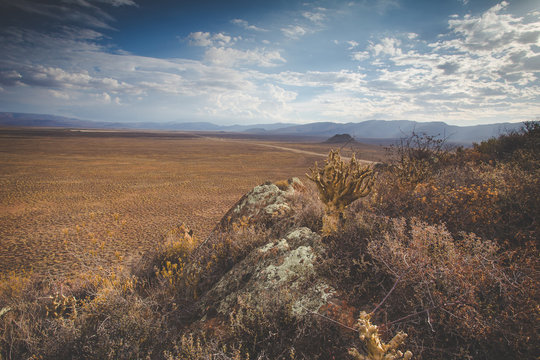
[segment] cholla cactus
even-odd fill
[[[378,332],[378,327],[370,322],[371,315],[366,313],[365,311],[362,311],[359,317],[357,324],[360,340],[366,343],[367,351],[367,356],[360,354],[356,348],[349,349],[349,354],[357,360],[395,360],[402,359],[407,360],[412,358],[412,354],[409,350],[403,353],[397,349],[404,341],[407,336],[408,335],[400,331],[388,344],[384,344],[380,338]]]
[[[62,294],[56,293],[54,297],[50,295],[51,302],[46,307],[46,315],[58,318],[65,316],[69,314],[76,315],[77,313],[77,300],[72,296],[66,296]]]
[[[326,215],[323,222],[323,231],[335,230],[338,221],[342,219],[346,207],[354,201],[369,194],[373,185],[372,176],[373,173],[369,166],[362,166],[353,154],[348,164],[342,161],[338,149],[330,152],[323,168],[319,170],[317,162],[312,170],[310,168],[311,174],[305,174],[310,180],[314,181],[319,191],[320,197],[326,207]]]

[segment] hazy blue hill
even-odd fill
[[[240,132],[259,135],[278,136],[299,136],[326,139],[336,134],[349,134],[356,139],[364,141],[371,139],[379,141],[402,138],[408,136],[413,132],[443,137],[452,143],[465,144],[470,144],[495,137],[510,130],[515,130],[521,128],[521,123],[504,123],[461,127],[440,122],[418,122],[407,120],[371,120],[355,123],[342,124],[330,122],[321,122],[298,125],[283,123],[240,125],[219,125],[208,122],[135,122],[129,123],[92,121],[44,114],[0,113],[0,126],[78,128],[101,129],[134,129],[157,130],[198,131],[215,131]]]
[[[207,122],[112,122],[85,120],[46,114],[40,114],[18,113],[4,112],[0,114],[0,126],[35,127],[53,127],[76,128],[105,129],[135,129],[158,130],[206,131],[254,132],[273,130],[294,125],[286,123],[259,124],[253,125],[219,125]]]
[[[221,127],[212,123],[208,122],[198,122],[176,123],[171,122],[169,123],[164,123],[162,126],[163,131],[168,129],[173,130],[197,131],[217,131],[221,130]]]
[[[67,127],[90,128],[110,128],[116,126],[117,128],[119,124],[103,122],[90,121],[52,115],[44,114],[9,113],[0,113],[0,125],[3,126],[32,127]]]
[[[354,138],[352,137],[348,134],[337,134],[333,136],[325,141],[325,143],[336,144],[344,144],[352,142],[355,142]]]
[[[297,134],[307,136],[313,136],[328,137],[342,133],[347,133],[357,139],[398,139],[408,136],[413,132],[426,134],[446,138],[449,142],[458,143],[469,144],[497,136],[506,131],[521,128],[521,123],[506,123],[470,126],[462,127],[453,125],[449,125],[443,122],[431,122],[423,123],[406,120],[396,120],[392,121],[378,120],[363,121],[365,122],[340,124],[328,122],[299,125],[279,129],[271,133],[280,134]]]
[[[301,125],[295,125],[281,128],[272,132],[275,134],[294,134],[316,136],[325,136],[330,133],[335,133],[337,129],[342,129],[343,124],[338,124],[331,122],[318,122],[316,123],[312,123]]]

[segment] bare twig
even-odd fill
[[[389,296],[395,289],[398,283],[401,279],[402,277],[406,275],[410,272],[412,268],[409,267],[406,272],[400,275],[399,276],[396,280],[393,286],[383,299],[371,312],[371,314],[373,314],[382,306]]]
[[[453,303],[447,303],[442,305],[436,305],[424,310],[413,313],[398,319],[391,322],[387,323],[387,325],[392,325],[394,324],[402,321],[419,315],[425,313],[429,313],[429,311],[442,307],[442,310],[449,312],[445,310],[443,306],[453,305],[458,304],[455,302]]]
[[[340,322],[326,316],[317,312],[312,311],[302,306],[302,310],[303,309],[309,313],[315,315],[317,315],[327,320],[343,327],[349,330],[356,332],[358,332],[358,330],[350,327]]]

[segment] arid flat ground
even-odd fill
[[[41,274],[68,275],[81,270],[86,266],[106,265],[116,261],[121,261],[153,247],[169,229],[184,222],[201,238],[206,237],[225,212],[245,193],[255,186],[268,180],[275,181],[297,176],[306,181],[304,174],[316,161],[323,162],[324,158],[315,153],[325,154],[334,145],[269,142],[258,140],[218,138],[186,133],[90,132],[59,130],[32,130],[0,129],[0,272],[31,270]],[[282,147],[302,149],[315,154],[293,152],[274,147],[262,146],[262,142]],[[364,151],[371,151],[368,161],[381,158],[375,146]]]

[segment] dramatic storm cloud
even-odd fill
[[[508,2],[447,0],[443,2],[403,0],[386,0],[290,2],[215,1],[61,0],[0,0],[2,24],[0,28],[0,111],[47,113],[99,120],[130,121],[210,121],[218,123],[242,123],[335,121],[339,122],[381,119],[438,120],[460,125],[536,119],[540,116],[540,3],[533,1]]]

